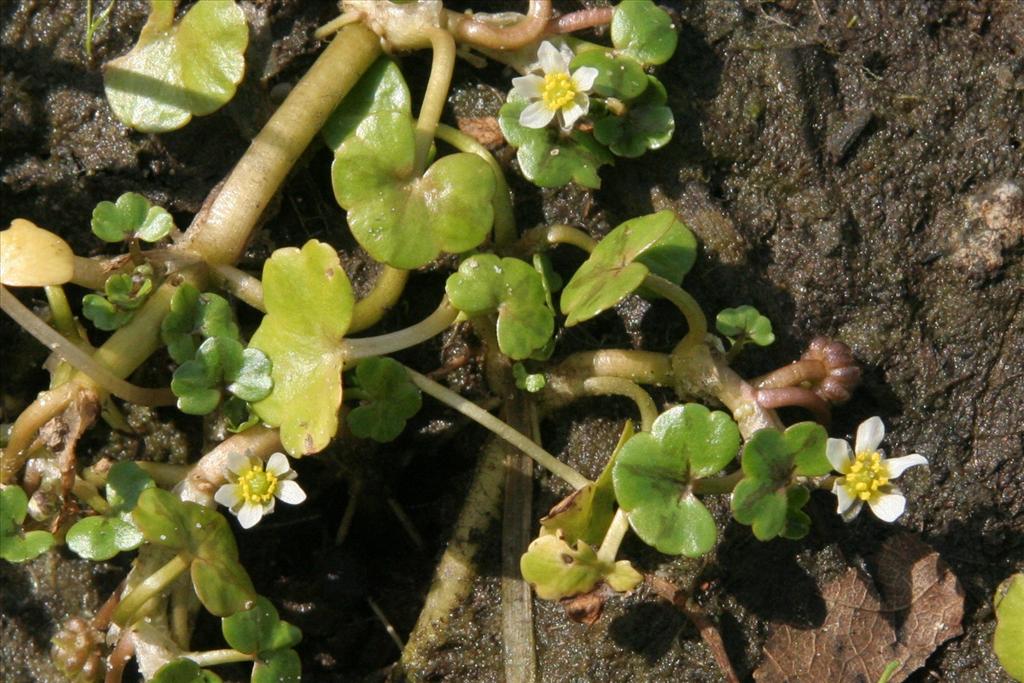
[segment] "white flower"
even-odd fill
[[[273,453],[267,462],[265,469],[261,459],[233,453],[228,456],[226,475],[229,483],[218,488],[214,498],[217,502],[229,508],[237,517],[242,527],[247,529],[257,524],[264,515],[269,514],[274,510],[275,498],[289,504],[298,504],[306,500],[306,494],[294,480],[297,475],[289,466],[287,457],[282,453]]]
[[[888,460],[878,448],[884,436],[884,425],[879,417],[872,417],[861,424],[857,430],[854,453],[852,453],[848,442],[842,439],[828,439],[827,456],[834,469],[844,476],[836,480],[832,490],[838,499],[838,512],[846,522],[858,515],[865,501],[877,517],[890,523],[895,520],[904,512],[906,500],[901,491],[888,482],[900,476],[909,467],[927,464],[927,459],[918,453]]]
[[[598,75],[598,69],[591,67],[581,67],[570,75],[569,65],[573,57],[572,50],[565,46],[561,50],[545,40],[540,46],[538,52],[538,64],[544,76],[532,74],[512,79],[513,91],[532,102],[521,113],[519,123],[525,127],[538,129],[547,126],[557,114],[559,127],[564,131],[571,130],[576,121],[589,110],[589,93]]]

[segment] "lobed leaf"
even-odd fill
[[[240,336],[229,301],[220,296],[209,292],[203,293],[188,283],[183,283],[175,292],[171,300],[170,309],[161,324],[161,336],[173,360],[180,364],[193,359],[197,350],[196,338],[207,339],[213,337],[218,337],[237,340]]]
[[[84,518],[75,523],[67,532],[66,541],[68,548],[83,558],[95,561],[104,561],[112,558],[121,552],[132,550],[139,547],[144,539],[143,534],[134,524],[118,517],[94,516]]]
[[[49,532],[39,530],[22,533],[21,526],[27,514],[28,498],[23,490],[19,486],[9,485],[0,489],[0,558],[13,563],[20,563],[37,557],[52,547],[55,541]]]
[[[635,588],[642,580],[642,575],[633,568],[628,561],[604,562],[599,559],[593,548],[582,540],[577,541],[574,548],[556,535],[543,535],[531,542],[527,551],[521,558],[520,567],[523,578],[532,585],[539,598],[547,600],[557,600],[588,592],[597,586],[600,581],[607,581],[616,591],[623,592]]]
[[[407,420],[420,410],[422,402],[420,390],[412,383],[404,367],[392,358],[375,357],[362,360],[356,368],[354,375],[356,385],[368,396],[367,400],[347,414],[347,421],[354,434],[361,438],[371,438],[381,443],[393,441],[404,429]]]
[[[745,305],[734,308],[725,308],[716,317],[716,329],[723,335],[730,338],[749,339],[760,346],[767,346],[774,342],[774,336],[770,320],[764,316],[753,306]]]
[[[629,56],[614,54],[611,50],[597,49],[578,52],[572,61],[569,69],[573,71],[584,66],[597,69],[598,75],[593,84],[593,92],[603,97],[611,97],[621,100],[629,100],[639,97],[648,86],[648,77],[639,63]]]
[[[395,61],[390,57],[382,56],[363,74],[357,83],[328,118],[321,132],[326,144],[335,152],[354,132],[361,122],[373,114],[389,112],[400,112],[412,115],[410,92],[400,69]]]
[[[301,631],[292,624],[280,620],[277,610],[269,600],[261,596],[256,598],[252,607],[222,619],[222,631],[225,639],[231,647],[243,653],[256,655],[293,647],[301,641]]]
[[[634,101],[623,104],[624,111],[620,113],[609,112],[607,116],[599,117],[595,116],[594,127],[594,135],[598,142],[607,146],[616,155],[631,158],[639,157],[648,150],[660,149],[670,141],[674,131],[674,116],[670,108],[666,107],[667,96],[664,86],[653,76],[647,76],[648,86],[641,96]]]
[[[186,658],[181,658],[164,665],[155,673],[149,683],[222,683],[222,679],[215,673],[207,669],[203,669],[195,662]]]
[[[623,0],[615,8],[611,24],[611,37],[613,45],[620,51],[645,65],[659,65],[669,60],[676,49],[678,38],[670,16],[650,0]]]
[[[99,203],[92,212],[91,229],[96,236],[107,242],[119,242],[136,238],[150,243],[158,241],[168,236],[175,226],[171,215],[161,207],[152,205],[146,197],[138,193],[130,192],[121,195],[115,202],[105,201]]]

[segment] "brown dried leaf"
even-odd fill
[[[891,539],[884,544],[878,558],[877,578],[885,599],[881,598],[868,577],[859,569],[851,569],[823,589],[822,597],[827,606],[827,616],[818,630],[799,629],[786,625],[773,625],[765,649],[765,659],[754,673],[755,680],[770,683],[798,680],[851,681],[870,683],[877,681],[888,663],[896,659],[901,664],[890,680],[898,683],[923,664],[938,645],[961,632],[964,594],[955,576],[933,550],[913,535],[905,534]]]
[[[473,138],[482,145],[491,151],[504,144],[505,140],[498,124],[497,118],[493,116],[472,118],[466,117],[457,119],[457,124],[460,131]]]

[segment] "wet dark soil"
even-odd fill
[[[910,680],[1006,681],[991,651],[992,595],[998,582],[1024,565],[1024,5],[1012,0],[901,2],[814,0],[696,0],[665,3],[677,14],[681,48],[662,72],[676,116],[677,136],[661,151],[602,170],[603,189],[540,191],[518,180],[506,153],[521,226],[556,220],[581,225],[598,236],[628,217],[672,207],[699,233],[703,254],[686,284],[710,315],[727,306],[752,304],[772,319],[778,342],[739,361],[742,374],[757,375],[796,358],[814,335],[829,334],[849,344],[866,372],[853,401],[836,412],[832,436],[847,436],[869,415],[884,417],[892,453],[923,452],[931,463],[904,476],[908,512],[891,526],[865,516],[848,525],[838,521],[831,496],[816,493],[809,508],[815,525],[805,541],[761,544],[729,519],[725,503],[712,506],[724,529],[722,544],[706,563],[665,559],[631,539],[623,550],[640,567],[686,585],[698,577],[699,600],[720,626],[729,655],[744,679],[757,667],[768,624],[815,615],[820,586],[845,566],[861,564],[899,529],[916,532],[938,551],[963,583],[967,601],[963,635],[942,646]],[[11,0],[0,4],[0,224],[23,216],[64,235],[81,254],[98,251],[87,230],[93,205],[132,189],[169,208],[183,227],[259,128],[282,84],[294,82],[318,52],[310,31],[333,15],[331,3],[284,0],[247,4],[252,31],[247,82],[226,109],[159,138],[130,132],[112,118],[103,96],[100,64],[130,48],[147,13],[144,1],[119,0],[89,59],[83,57],[84,3],[74,0]],[[300,648],[306,680],[379,680],[399,655],[366,601],[371,597],[403,637],[415,622],[433,569],[470,480],[483,434],[430,403],[402,439],[385,449],[350,441],[299,466],[311,500],[237,537],[255,583],[305,635]],[[714,681],[722,678],[694,628],[678,613],[643,590],[610,603],[596,626],[572,624],[557,604],[535,603],[542,681]],[[49,640],[61,619],[95,610],[126,570],[126,562],[86,563],[61,550],[22,566],[0,565],[1,676],[8,681],[59,681],[48,657]],[[453,620],[446,645],[419,674],[432,681],[501,681],[499,531],[487,537],[480,580]],[[270,221],[250,250],[248,265],[256,266],[274,246],[319,237],[341,248],[358,282],[369,272],[357,248],[342,236],[343,216],[331,199],[326,151],[313,151],[289,181]],[[615,441],[628,405],[590,400],[558,413],[544,424],[544,443],[585,472],[594,475]],[[635,300],[562,338],[560,352],[600,345],[667,349],[683,330],[666,307]],[[3,318],[4,421],[43,386],[42,352]],[[202,448],[202,429],[169,412],[146,422],[159,438],[91,436],[96,452],[168,457],[169,443]],[[507,88],[507,74],[460,65],[455,76],[455,114],[492,113],[499,102],[486,87]],[[381,326],[394,330],[433,309],[444,275],[418,274],[408,299]],[[461,335],[402,356],[424,371],[477,348],[472,336]],[[332,543],[355,476],[364,482],[351,533],[340,548]],[[450,375],[475,399],[484,395],[475,363]],[[565,492],[539,476],[535,517]],[[196,646],[219,647],[216,622],[200,622]],[[423,544],[412,538],[391,512],[389,498],[404,508]],[[419,56],[406,59],[410,80],[425,75],[429,63]]]

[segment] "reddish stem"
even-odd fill
[[[758,404],[765,409],[775,409],[794,406],[804,408],[812,413],[817,421],[825,425],[829,425],[831,418],[830,410],[827,403],[811,390],[800,387],[781,387],[781,388],[758,389],[756,399]]]
[[[535,41],[543,34],[551,16],[551,0],[530,0],[529,10],[523,20],[512,26],[498,27],[472,19],[460,21],[449,27],[458,42],[471,44],[497,50],[515,50]]]
[[[823,380],[828,374],[828,370],[824,363],[815,359],[802,359],[768,373],[751,381],[752,385],[759,389],[772,389],[795,386],[804,382],[817,382]]]
[[[121,683],[123,678],[124,669],[134,653],[134,642],[131,629],[125,629],[118,640],[111,653],[108,659],[108,667],[105,679],[105,683]]]
[[[545,34],[564,34],[605,25],[611,23],[614,7],[603,7],[576,11],[550,20],[545,29]]]

